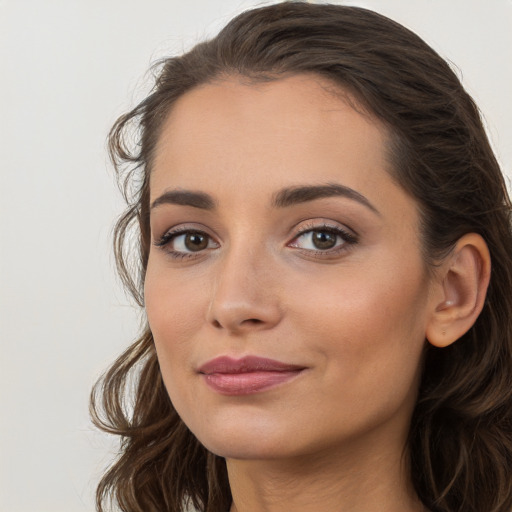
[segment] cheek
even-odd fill
[[[428,293],[427,282],[420,264],[403,262],[402,265],[384,265],[381,259],[380,263],[347,266],[343,268],[334,268],[328,272],[320,272],[295,276],[294,283],[295,289],[287,295],[295,302],[290,302],[288,306],[291,311],[298,310],[316,325],[332,326],[341,329],[341,335],[345,327],[357,328],[362,331],[373,329],[378,332],[383,328],[390,329],[408,328],[416,324],[423,324],[423,320]]]
[[[146,276],[144,294],[145,292],[145,307],[149,325],[153,335],[159,361],[163,376],[166,382],[175,375],[180,373],[184,368],[183,362],[185,358],[190,359],[190,353],[192,349],[190,342],[202,325],[201,319],[205,317],[207,309],[208,297],[204,288],[190,281],[169,276],[169,269],[161,268],[156,264],[152,265],[150,261]]]
[[[362,395],[373,386],[379,394],[379,389],[384,383],[394,386],[402,385],[405,393],[417,375],[424,344],[427,304],[427,290],[422,266],[412,263],[409,269],[406,263],[401,269],[382,266],[372,266],[342,270],[337,277],[303,281],[299,285],[302,290],[290,295],[309,299],[301,304],[290,304],[290,309],[298,312],[296,320],[301,325],[300,329],[306,338],[318,340],[317,350],[322,356],[329,378],[335,383],[344,375],[344,385],[351,382],[354,393]]]
[[[201,277],[197,278],[167,267],[165,262],[161,262],[159,257],[152,258],[150,254],[145,280],[144,290],[145,308],[152,331],[154,335],[160,332],[169,334],[173,333],[178,337],[183,333],[199,326],[198,320],[206,306],[208,299],[204,287],[200,285]]]
[[[194,349],[190,340],[195,338],[200,327],[199,312],[202,308],[202,296],[196,292],[202,288],[190,286],[180,280],[169,279],[165,268],[160,272],[149,264],[145,284],[145,306],[148,322],[153,335],[157,356],[163,380],[169,396],[175,408],[181,416],[183,411],[187,411],[191,409],[190,405],[195,403],[194,389],[187,385],[194,376],[192,368],[190,363],[194,356]]]

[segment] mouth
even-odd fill
[[[226,356],[222,356],[207,362],[199,368],[198,373],[202,375],[207,385],[216,392],[226,395],[243,395],[252,394],[268,390],[295,378],[303,372],[306,368],[302,366],[295,365],[256,356],[247,356],[241,359],[234,359]]]

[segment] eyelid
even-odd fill
[[[220,245],[214,236],[210,234],[204,226],[190,225],[183,224],[172,227],[166,230],[160,237],[153,241],[153,245],[163,250],[169,257],[176,259],[196,258],[202,256],[206,252],[219,247]],[[196,251],[183,251],[177,250],[169,245],[177,238],[189,234],[200,234],[208,238],[208,245],[206,248]],[[213,247],[209,244],[214,243]]]
[[[286,245],[292,248],[311,256],[325,257],[334,256],[340,253],[348,250],[359,242],[359,236],[349,227],[342,225],[335,221],[323,219],[314,219],[316,220],[301,221],[293,237]],[[206,226],[195,224],[179,224],[166,230],[163,235],[153,241],[153,245],[162,249],[173,258],[179,259],[192,257],[199,257],[209,251],[220,247],[220,244],[215,236],[211,234]],[[333,233],[339,239],[333,247],[329,248],[310,248],[300,247],[297,241],[301,237],[309,233],[318,232],[323,232]],[[207,247],[197,250],[177,250],[169,245],[180,235],[193,234],[195,233],[202,235],[208,238],[208,242]]]
[[[322,218],[317,218],[299,222],[294,229],[295,231],[294,239],[304,233],[323,230],[335,232],[342,234],[356,241],[358,240],[359,236],[357,232],[352,228],[334,220]]]
[[[184,223],[172,226],[164,230],[161,235],[157,236],[153,238],[153,244],[156,246],[160,246],[164,244],[171,238],[179,235],[185,233],[199,233],[204,234],[208,236],[213,239],[216,237],[210,234],[210,230],[203,225],[194,223],[188,224]]]
[[[313,254],[322,257],[332,256],[349,249],[353,246],[358,243],[359,239],[358,235],[351,229],[334,222],[319,219],[318,221],[310,220],[307,224],[302,226],[287,245],[308,254]],[[306,234],[315,232],[329,232],[341,238],[342,242],[341,245],[337,243],[334,247],[326,249],[309,249],[300,247],[294,244],[298,239]]]

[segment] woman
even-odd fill
[[[182,56],[161,62],[153,93],[114,125],[109,144],[129,207],[116,226],[116,253],[121,277],[147,314],[148,324],[139,340],[117,360],[93,395],[95,422],[105,430],[123,437],[121,455],[98,486],[98,509],[110,495],[126,511],[186,510],[188,506],[210,511],[300,510],[509,512],[512,508],[511,355],[512,266],[511,207],[504,181],[487,139],[477,109],[448,65],[416,35],[385,17],[360,8],[290,2],[247,11],[230,22],[219,35]],[[134,222],[140,230],[138,267],[133,270],[128,261],[127,231]],[[126,403],[132,376],[136,377],[132,403]],[[127,143],[134,129],[138,143]],[[97,412],[100,391],[102,412]]]

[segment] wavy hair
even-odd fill
[[[109,135],[109,149],[128,208],[115,226],[115,254],[121,279],[143,309],[143,287],[149,251],[149,183],[154,149],[163,123],[176,100],[192,88],[225,76],[238,76],[257,81],[275,80],[290,74],[313,73],[337,84],[385,126],[390,136],[389,151],[393,177],[416,201],[420,209],[424,259],[429,267],[449,252],[459,238],[470,231],[483,236],[491,253],[492,273],[484,309],[474,325],[462,338],[447,348],[426,347],[423,375],[409,433],[408,446],[412,480],[419,498],[431,512],[510,512],[512,508],[512,264],[511,204],[504,179],[490,146],[477,108],[448,64],[419,37],[396,22],[374,12],[356,7],[287,2],[246,11],[232,20],[215,38],[199,44],[183,55],[162,60],[155,68],[155,85],[147,98],[116,122]],[[206,512],[224,512],[230,508],[231,498],[224,459],[208,452],[194,437],[174,410],[163,384],[150,329],[147,325],[139,339],[117,359],[92,390],[91,408],[96,426],[121,438],[119,457],[101,479],[96,493],[99,512],[112,501],[124,512],[185,511],[189,505]]]

